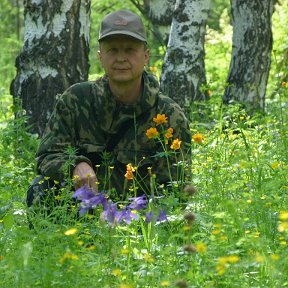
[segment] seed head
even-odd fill
[[[188,288],[188,284],[185,280],[179,279],[181,280],[177,280],[175,283],[175,286],[181,288]]]
[[[196,187],[191,184],[187,184],[184,188],[184,192],[188,194],[189,196],[193,196],[197,191]]]
[[[189,212],[184,215],[184,219],[187,220],[189,226],[190,225],[191,225],[193,221],[194,221],[196,217],[194,213],[190,212]]]
[[[184,251],[189,253],[193,253],[197,252],[195,246],[194,245],[188,244],[189,245],[184,245],[183,248]]]

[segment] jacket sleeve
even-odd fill
[[[89,159],[83,156],[77,156],[77,153],[73,152],[68,152],[70,147],[74,148],[77,147],[76,141],[77,131],[77,123],[78,105],[77,96],[72,93],[69,88],[57,101],[53,112],[48,123],[36,154],[37,166],[37,172],[42,175],[50,177],[54,180],[61,181],[63,180],[65,176],[71,176],[73,167],[82,161],[91,164]]]

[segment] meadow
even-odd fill
[[[103,209],[98,205],[92,213],[78,217],[79,204],[71,203],[71,190],[65,188],[61,194],[63,205],[56,207],[52,215],[42,211],[41,215],[27,208],[25,202],[26,191],[35,174],[34,167],[34,155],[40,140],[27,132],[25,113],[16,121],[13,116],[14,111],[19,109],[9,94],[9,84],[15,72],[11,60],[6,66],[2,63],[8,77],[1,76],[0,109],[0,287],[110,287],[120,288],[153,287],[267,287],[271,288],[288,287],[288,152],[287,127],[288,87],[282,77],[285,68],[279,64],[285,42],[283,38],[284,31],[278,27],[283,19],[287,19],[287,11],[275,11],[273,61],[267,91],[266,110],[249,115],[239,104],[224,106],[220,98],[224,90],[225,77],[229,64],[231,29],[226,25],[221,34],[211,30],[208,38],[214,39],[213,44],[207,44],[207,69],[210,94],[210,100],[204,103],[193,103],[190,111],[192,142],[192,185],[181,189],[174,186],[173,192],[155,203],[151,201],[141,206],[142,202],[135,203],[131,221],[117,223],[114,218],[103,216]],[[164,210],[167,217],[155,217],[146,222],[145,213]],[[28,228],[32,222],[34,229]]]

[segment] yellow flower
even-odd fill
[[[169,281],[165,280],[163,281],[161,281],[160,286],[163,287],[168,287],[170,283]]]
[[[113,275],[117,277],[117,276],[121,276],[122,273],[120,269],[114,269],[112,272]]]
[[[283,81],[281,84],[283,88],[286,87],[287,83]]]
[[[182,140],[181,142],[177,137],[176,139],[174,139],[171,146],[169,147],[174,150],[179,150],[181,145]]]
[[[144,261],[148,262],[149,263],[153,263],[155,261],[151,254],[147,253],[144,255]]]
[[[202,143],[202,142],[204,138],[204,136],[203,135],[198,133],[199,134],[195,134],[192,136],[192,140],[196,143]]]
[[[219,263],[216,267],[217,274],[220,276],[224,274],[225,272],[225,266],[220,264]]]
[[[280,256],[277,254],[271,254],[270,257],[273,261],[276,261],[280,259]]]
[[[279,215],[279,219],[282,221],[288,220],[288,212],[286,211],[281,211]]]
[[[274,170],[278,168],[280,166],[281,166],[282,163],[280,162],[275,162],[271,164],[272,169],[274,169]]]
[[[78,230],[76,228],[72,228],[64,232],[65,235],[68,236],[75,234]]]
[[[159,133],[156,128],[152,127],[150,128],[146,131],[146,135],[148,138],[149,139],[158,137]]]
[[[130,254],[129,253],[129,249],[128,249],[124,247],[124,248],[121,249],[121,254],[126,255]]]
[[[62,264],[67,260],[78,260],[79,258],[77,255],[73,254],[70,252],[65,252],[63,256],[61,257],[60,262]]]
[[[257,255],[255,257],[255,261],[258,263],[263,263],[265,259],[263,255],[257,253]]]
[[[157,67],[153,66],[150,66],[149,69],[151,72],[156,72],[158,70]]]
[[[167,118],[165,114],[157,114],[157,116],[153,118],[153,121],[157,124],[155,125],[159,125],[162,124],[167,123],[168,116]]]
[[[237,255],[230,255],[227,257],[230,264],[231,262],[233,264],[239,262],[239,256]]]
[[[279,224],[277,228],[277,229],[279,232],[283,232],[287,230],[288,232],[288,222],[283,222]]]
[[[212,230],[211,232],[213,235],[217,235],[221,233],[221,231],[222,230],[216,229]]]
[[[129,180],[133,180],[134,177],[133,172],[135,172],[135,168],[133,167],[131,163],[130,163],[126,165],[126,172],[125,177]]]
[[[205,253],[207,250],[207,245],[205,243],[201,242],[197,243],[196,242],[195,247],[197,252],[200,253]]]
[[[173,137],[172,132],[173,134],[173,128],[169,127],[171,128],[168,128],[166,134],[165,133],[165,138],[167,138],[168,139]]]

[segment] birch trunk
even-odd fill
[[[20,98],[22,106],[25,110],[28,117],[28,124],[31,125],[30,132],[37,133],[41,136],[52,111],[55,101],[56,95],[62,92],[73,83],[87,80],[89,67],[88,60],[89,44],[90,22],[90,0],[59,0],[55,1],[51,0],[46,1],[42,0],[24,0],[24,6],[25,32],[24,45],[16,60],[17,74],[11,85],[11,93],[15,102]]]
[[[183,107],[190,104],[193,100],[203,100],[207,98],[207,94],[202,87],[206,85],[205,65],[204,61],[205,53],[204,47],[207,21],[209,9],[211,4],[210,0],[177,0],[175,6],[174,15],[171,27],[170,36],[164,61],[161,79],[161,91],[176,101],[179,105]]]
[[[142,4],[137,0],[130,0],[141,12],[144,16],[148,19],[152,26],[152,32],[154,36],[160,44],[166,46],[169,38],[170,29],[176,0],[144,0]]]
[[[223,96],[224,103],[231,103],[235,101],[244,103],[247,108],[264,108],[265,100],[266,87],[269,74],[271,58],[272,40],[272,27],[271,20],[273,12],[273,4],[274,0],[231,0],[231,7],[233,30],[233,40],[232,56],[226,89]]]

